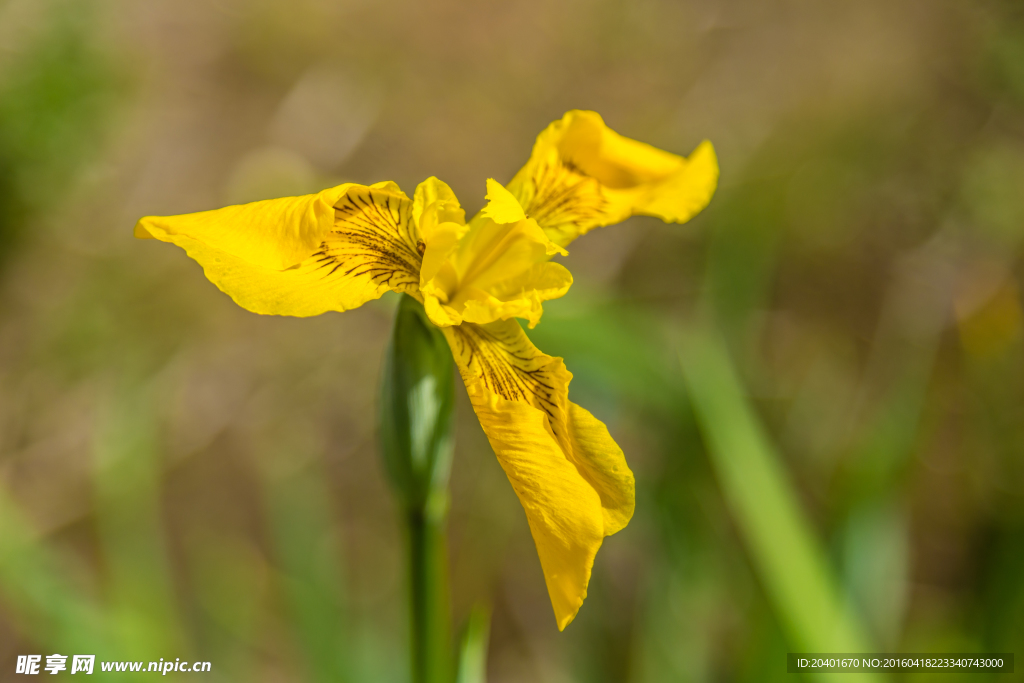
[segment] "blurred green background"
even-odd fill
[[[1024,351],[1020,294],[1024,229],[1024,9],[1014,0],[771,0],[514,0],[499,2],[324,0],[0,0],[0,681],[13,680],[17,654],[91,653],[104,660],[198,659],[212,661],[211,681],[401,681],[406,679],[402,531],[377,453],[376,406],[380,366],[397,297],[389,296],[353,312],[302,319],[259,317],[234,306],[179,249],[131,238],[135,219],[317,190],[341,182],[395,180],[408,192],[430,174],[449,182],[471,214],[482,205],[488,176],[506,183],[528,156],[535,134],[570,108],[594,109],[622,134],[683,154],[708,137],[720,153],[721,185],[708,210],[683,227],[640,217],[587,235],[565,261],[577,280],[566,298],[552,303],[531,338],[575,373],[571,396],[607,423],[637,475],[637,516],[598,555],[588,599],[567,632],[558,634],[524,515],[460,389],[450,525],[453,607],[458,626],[481,599],[494,608],[487,674],[490,682],[786,681],[785,654],[840,642],[879,652],[1011,651],[1024,642]]]

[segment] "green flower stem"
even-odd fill
[[[450,640],[451,624],[445,527],[448,502],[448,483],[453,444],[454,371],[451,353],[442,333],[428,320],[421,305],[408,295],[402,297],[397,311],[391,343],[386,356],[381,395],[381,443],[385,467],[404,516],[409,550],[409,574],[411,677],[412,683],[449,683],[452,660]]]
[[[446,536],[445,531],[446,517],[444,513],[425,509],[408,511],[406,518],[408,531],[412,679],[413,683],[448,683],[450,668],[450,616]]]

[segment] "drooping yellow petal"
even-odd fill
[[[594,228],[619,222],[634,214],[652,215],[669,222],[684,223],[706,206],[717,187],[718,167],[713,148],[706,140],[687,159],[622,136],[608,128],[596,112],[573,110],[552,124],[539,135],[530,159],[508,185],[508,189],[519,201],[529,216],[537,221],[554,242],[563,246]]]
[[[329,311],[350,310],[389,291],[417,292],[421,257],[417,248],[419,237],[412,219],[412,202],[391,182],[366,186],[347,184],[314,195],[261,202],[198,214],[143,218],[136,227],[137,236],[151,237],[178,245],[203,267],[206,277],[245,309],[262,314],[310,316]],[[311,205],[319,226],[323,224],[320,203],[328,201],[329,223],[317,233],[305,223],[306,215],[294,207]],[[309,251],[297,249],[293,235],[308,232],[307,240],[316,242]]]
[[[568,399],[568,385],[572,377],[561,360],[541,353],[529,340],[516,321],[510,320],[481,325],[468,324],[443,328],[479,420],[526,513],[539,556],[559,630],[572,621],[585,599],[593,562],[604,537],[622,529],[632,517],[634,505],[634,480],[622,453],[602,423]]]

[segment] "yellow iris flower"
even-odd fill
[[[604,537],[625,528],[634,511],[634,479],[622,453],[603,423],[567,398],[570,375],[561,359],[545,355],[530,342],[516,318],[524,318],[532,329],[542,316],[542,302],[563,296],[573,281],[567,268],[550,260],[580,235],[639,213],[683,223],[707,205],[717,185],[718,167],[713,148],[706,140],[687,159],[616,134],[595,112],[572,111],[540,133],[529,160],[506,187],[488,179],[487,206],[468,222],[451,188],[434,177],[420,184],[411,200],[395,183],[345,184],[311,195],[269,200],[188,215],[141,218],[134,235],[177,244],[202,266],[208,279],[247,310],[262,314],[309,316],[352,309],[389,291],[406,293],[423,303],[428,317],[445,334],[482,427],[525,510],[560,631],[573,620],[585,597],[594,559]]]

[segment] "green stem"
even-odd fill
[[[382,378],[381,409],[381,441],[384,464],[404,515],[407,528],[409,571],[411,677],[412,683],[450,683],[452,656],[450,645],[450,616],[445,529],[448,495],[448,481],[453,450],[454,372],[452,356],[443,334],[428,319],[420,303],[406,295],[400,301]]]
[[[450,623],[447,548],[445,533],[446,515],[425,508],[408,511],[406,516],[409,548],[409,578],[411,622],[412,683],[447,683],[449,679],[450,649]]]

